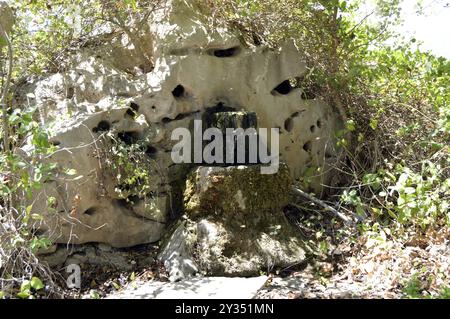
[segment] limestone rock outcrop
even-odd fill
[[[307,95],[298,83],[308,70],[296,43],[289,43],[275,50],[262,46],[249,47],[241,43],[235,31],[211,27],[208,15],[192,1],[173,0],[150,17],[148,27],[139,40],[153,58],[152,65],[136,56],[134,50],[106,44],[85,48],[72,57],[67,70],[46,77],[28,85],[22,102],[37,106],[41,122],[51,128],[51,141],[57,149],[46,161],[57,163],[55,178],[47,183],[35,194],[33,211],[45,214],[45,219],[36,226],[55,242],[81,244],[91,242],[106,243],[118,248],[161,240],[169,220],[181,214],[182,192],[190,165],[173,165],[170,152],[175,142],[170,139],[173,129],[181,127],[191,128],[193,119],[202,119],[204,114],[219,106],[228,110],[252,112],[257,115],[259,127],[280,129],[280,157],[289,169],[291,179],[300,178],[311,167],[321,167],[322,175],[312,177],[311,187],[318,190],[327,179],[330,167],[337,153],[333,145],[334,133],[341,125],[337,114],[332,107],[320,100]],[[207,233],[210,240],[213,233],[226,233],[227,229],[205,220],[197,223],[199,234]],[[134,153],[136,149],[145,150],[146,159]],[[132,164],[130,170],[124,161],[125,157]],[[22,148],[26,154],[31,145]],[[270,240],[261,235],[260,241]]]

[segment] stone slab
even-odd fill
[[[267,280],[267,276],[260,276],[258,277],[247,278],[213,277],[196,277],[177,282],[167,282],[153,281],[137,284],[134,290],[130,285],[116,294],[108,296],[107,299],[252,299],[265,284]]]

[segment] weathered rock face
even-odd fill
[[[281,160],[287,164],[292,178],[299,178],[309,167],[318,166],[325,172],[335,155],[333,136],[340,123],[332,108],[318,99],[308,99],[301,88],[292,87],[290,80],[301,78],[307,72],[296,44],[290,43],[274,51],[265,47],[246,47],[239,40],[239,35],[225,29],[211,29],[206,13],[190,1],[169,1],[168,6],[154,14],[146,32],[138,40],[141,48],[152,51],[144,56],[137,54],[126,35],[122,42],[131,45],[122,47],[117,45],[87,48],[74,57],[67,71],[52,75],[28,86],[27,102],[38,106],[41,121],[52,128],[52,142],[58,149],[47,161],[58,163],[56,179],[46,184],[35,196],[34,212],[46,212],[44,222],[37,226],[58,243],[74,243],[101,242],[117,247],[125,247],[159,240],[163,234],[169,217],[180,214],[181,193],[189,166],[174,165],[169,156],[175,142],[170,139],[173,129],[180,127],[190,128],[194,119],[202,119],[203,115],[217,105],[225,105],[227,110],[254,112],[258,119],[258,127],[281,129],[280,146]],[[252,197],[246,199],[244,210],[259,208],[269,203],[263,198]],[[227,225],[210,224],[206,218],[204,228],[223,235],[230,232]],[[314,179],[311,186],[318,189],[327,176],[323,175]],[[239,193],[233,193],[234,202],[221,201],[222,205],[242,203]],[[146,149],[147,158],[131,155],[136,148]],[[195,211],[195,191],[188,203],[188,210]],[[127,158],[134,166],[128,170],[123,158]],[[75,169],[76,175],[66,174],[66,169]],[[55,197],[48,209],[48,197]],[[224,268],[222,272],[233,273],[232,269]],[[249,195],[243,187],[242,196]],[[261,234],[260,241],[269,240]],[[242,185],[249,186],[246,181],[241,181]],[[148,55],[155,61],[150,63]],[[262,259],[254,262],[262,264]]]
[[[188,179],[185,194],[186,215],[166,244],[159,257],[164,262],[172,280],[177,280],[200,271],[209,275],[247,276],[258,275],[260,271],[278,267],[287,267],[303,262],[305,257],[302,243],[294,229],[287,221],[281,209],[288,203],[288,197],[291,180],[287,166],[282,164],[277,174],[261,175],[259,165],[253,166],[215,167],[200,167],[193,172]]]

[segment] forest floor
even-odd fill
[[[427,238],[410,240],[405,243],[395,240],[394,236],[375,238],[366,235],[348,236],[336,241],[336,231],[326,217],[320,217],[311,223],[301,220],[303,226],[301,230],[304,236],[310,237],[308,241],[317,253],[310,255],[304,263],[288,269],[273,269],[264,273],[267,277],[267,281],[261,289],[255,291],[253,298],[269,299],[328,298],[388,298],[450,298],[450,230],[446,227],[432,234]],[[156,287],[170,287],[170,282],[163,266],[156,258],[158,247],[149,245],[132,252],[134,262],[140,265],[140,260],[145,261],[142,266],[137,267],[131,271],[116,271],[99,267],[89,267],[81,291],[71,293],[72,298],[122,298],[122,296],[133,296],[135,290],[148,286],[150,290]],[[310,225],[307,230],[305,225]]]
[[[393,241],[388,241],[381,245],[370,246],[374,243],[369,243],[358,252],[343,258],[338,262],[317,262],[315,266],[308,265],[304,270],[290,274],[290,276],[283,278],[274,277],[270,285],[260,290],[256,298],[388,298],[420,298],[441,297],[450,298],[448,289],[450,281],[450,253],[448,237],[444,242],[429,245],[425,247],[415,246],[405,246]]]

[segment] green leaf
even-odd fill
[[[43,216],[39,214],[34,213],[36,214],[31,214],[31,217],[32,219],[40,221],[43,220]]]
[[[354,131],[356,129],[356,125],[355,121],[351,119],[352,120],[348,120],[346,124],[346,127],[348,131]]]
[[[375,130],[377,128],[378,124],[378,120],[376,119],[371,119],[370,124],[369,124],[372,129]]]
[[[90,293],[90,298],[93,299],[100,299],[100,297],[99,293],[95,290],[91,290]]]
[[[30,284],[32,288],[36,290],[40,290],[44,288],[44,285],[41,280],[37,277],[32,277]]]
[[[20,291],[17,295],[18,297],[23,299],[28,298],[31,294],[31,290],[30,292],[31,286],[31,284],[29,280],[24,280],[21,285],[20,290]]]
[[[31,295],[29,294],[31,293],[27,292],[23,291],[25,292],[20,292],[16,295],[20,298],[22,299],[26,299]]]
[[[118,283],[114,282],[112,282],[113,287],[117,290],[119,290],[120,289],[120,285]]]

